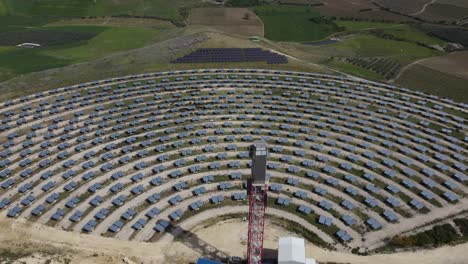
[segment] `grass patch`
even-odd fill
[[[118,15],[143,16],[148,16],[157,17],[174,20],[181,20],[182,16],[179,11],[179,8],[195,5],[201,3],[201,1],[185,0],[127,0],[123,1],[107,0],[100,0],[96,1],[90,0],[43,0],[39,1],[23,0],[1,0],[10,14],[19,14],[27,16],[35,15],[40,16],[65,17],[105,16]]]
[[[395,23],[379,22],[360,21],[344,20],[338,20],[334,21],[337,25],[344,28],[345,30],[350,31],[368,30],[371,29],[383,28],[395,26],[399,26],[401,25]]]
[[[0,15],[0,32],[17,31],[22,29],[26,29],[38,27],[59,20],[56,18],[51,18],[36,16],[32,16],[10,15]]]
[[[461,237],[457,234],[456,230],[449,224],[445,224],[441,225],[435,225],[432,229],[409,236],[396,236],[391,239],[388,245],[388,249],[406,248],[421,247],[436,247],[461,241]]]
[[[100,57],[115,52],[143,47],[146,43],[152,39],[158,34],[158,30],[142,28],[125,28],[121,27],[119,28],[109,28],[89,41],[84,45],[56,50],[51,50],[44,53],[45,54],[57,58],[67,58],[75,62],[79,62]]]
[[[294,6],[280,6],[270,5],[268,6],[257,6],[252,9],[260,18],[263,22],[265,26],[265,36],[269,39],[276,41],[294,41],[298,42],[320,40],[335,32],[342,31],[343,28],[335,24],[333,20],[326,18],[320,16],[319,12],[311,8]]]
[[[45,55],[40,54],[38,50],[32,49],[12,48],[8,50],[0,50],[0,69],[4,69],[0,72],[0,76],[8,76],[27,73],[37,71],[53,68],[62,67],[68,65],[69,61],[65,59],[60,59]]]
[[[421,43],[427,45],[439,45],[447,43],[444,40],[434,37],[428,35],[422,31],[412,27],[408,25],[399,25],[401,26],[389,28],[378,29],[378,31],[394,36],[405,41],[417,43]]]
[[[29,73],[49,69],[63,67],[75,63],[100,58],[113,53],[142,47],[159,34],[159,31],[155,29],[139,28],[128,28],[122,27],[114,28],[95,26],[61,26],[57,27],[47,27],[30,31],[28,30],[20,32],[7,32],[0,35],[0,41],[3,34],[5,41],[22,42],[27,42],[31,39],[42,44],[52,45],[33,49],[20,48],[9,46],[0,46],[0,81],[6,80],[20,74]]]
[[[468,238],[468,219],[464,218],[456,218],[458,219],[454,219],[454,222],[457,226],[462,234],[465,238]]]
[[[442,55],[443,52],[438,51],[423,47],[416,44],[400,41],[379,38],[379,37],[368,35],[360,35],[329,46],[334,49],[352,50],[358,57],[392,57],[397,60],[402,64],[406,64],[418,59]]]
[[[359,66],[355,65],[352,64],[340,59],[335,59],[327,60],[324,64],[330,67],[344,72],[353,75],[367,79],[372,80],[379,80],[383,79],[383,76],[377,73]]]

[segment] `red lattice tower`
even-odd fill
[[[248,264],[262,264],[263,250],[264,226],[265,218],[265,212],[267,197],[267,184],[261,185],[252,184],[250,190],[249,217],[248,240]]]

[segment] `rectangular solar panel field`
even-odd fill
[[[287,58],[282,55],[258,48],[203,48],[184,56],[177,59],[172,62],[175,63],[196,63],[219,62],[244,62],[261,61],[265,61],[269,64],[283,64],[288,62]]]

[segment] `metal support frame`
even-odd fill
[[[249,213],[248,241],[248,249],[247,256],[248,264],[262,264],[263,252],[264,226],[265,218],[265,211],[267,199],[267,184],[252,184],[250,190]]]

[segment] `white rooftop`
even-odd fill
[[[305,244],[304,239],[300,238],[292,237],[279,237],[278,260],[278,264],[306,264],[305,253]]]

